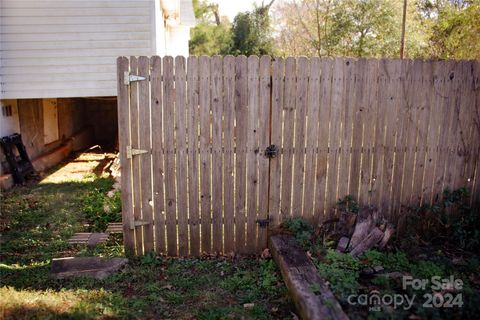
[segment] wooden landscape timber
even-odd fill
[[[305,320],[321,320],[325,319],[340,320],[349,319],[346,315],[325,281],[320,276],[317,270],[303,249],[298,246],[294,237],[290,235],[282,234],[269,237],[269,247],[273,257],[280,269],[283,278],[288,288],[297,310],[300,317]]]

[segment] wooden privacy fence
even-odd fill
[[[155,57],[118,57],[118,101],[124,235],[125,247],[128,253],[142,254],[149,251],[183,256],[217,252],[257,253],[266,246],[267,231],[289,216],[301,216],[318,224],[330,215],[338,199],[352,194],[362,204],[376,204],[391,220],[397,220],[405,205],[427,203],[440,197],[445,188],[469,187],[475,200],[479,200],[479,139],[480,127],[479,61],[444,61],[293,58],[272,60],[268,57]]]

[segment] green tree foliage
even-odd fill
[[[451,59],[480,59],[480,0],[463,1],[461,0],[424,0],[419,3],[419,9],[422,13],[424,25],[430,26],[431,30],[429,51],[429,55],[436,58]]]
[[[399,57],[403,0],[285,0],[276,5],[274,17],[277,39],[281,53],[285,55],[379,57]],[[480,55],[480,0],[408,0],[406,28],[406,57],[411,58],[478,59]]]
[[[274,1],[272,0],[268,5],[263,4],[259,7],[255,7],[253,11],[240,13],[234,19],[232,27],[232,45],[230,49],[230,53],[236,55],[240,54],[249,55],[274,55],[274,40],[272,36],[272,31],[270,21],[269,10]]]
[[[403,0],[285,0],[276,9],[275,21],[277,26],[278,41],[284,54],[289,55],[344,56],[365,57],[395,57],[399,54]],[[408,15],[407,31],[412,38],[407,38],[406,47],[411,56],[418,56],[427,45],[426,40],[420,27],[419,15],[413,4],[408,7]]]
[[[197,24],[191,31],[191,39],[189,43],[189,50],[191,55],[207,55],[226,54],[231,46],[231,38],[230,23],[226,17],[221,17],[218,8],[218,4],[208,2],[204,0],[193,0],[195,16],[197,20]]]
[[[404,0],[281,0],[264,3],[250,11],[239,13],[231,24],[226,17],[220,17],[217,4],[203,0],[193,0],[198,24],[192,31],[190,45],[190,53],[194,55],[239,54],[250,55],[317,56],[386,57],[399,58],[403,6]],[[406,27],[405,58],[475,59],[480,59],[480,0],[408,0]]]

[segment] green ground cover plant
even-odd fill
[[[445,191],[443,198],[432,205],[408,208],[406,215],[406,226],[385,250],[374,249],[367,251],[357,258],[348,254],[335,251],[336,241],[321,228],[317,229],[310,223],[300,218],[293,218],[283,222],[282,229],[295,237],[298,243],[308,252],[322,277],[328,282],[331,289],[351,319],[476,319],[480,311],[480,261],[476,244],[478,240],[479,213],[470,204],[468,193],[465,188],[453,191]],[[375,293],[381,297],[387,295],[401,295],[415,298],[410,308],[394,308],[390,305],[353,305],[348,298]],[[404,286],[403,277],[410,277],[414,279],[426,279],[431,281],[432,277],[461,279],[463,285],[460,290],[442,288],[434,291],[429,284],[420,289]],[[460,294],[461,301],[452,307],[430,307],[426,302],[425,295],[437,295],[448,296],[449,293],[454,297]],[[360,208],[352,197],[347,197],[338,202],[338,209],[349,214],[356,214]],[[365,272],[379,266],[384,269],[380,272],[374,275]]]

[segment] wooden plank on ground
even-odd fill
[[[307,255],[296,243],[295,238],[289,235],[275,235],[270,238],[269,245],[272,255],[280,269],[283,278],[294,302],[298,313],[302,319],[316,320],[327,319],[349,319],[346,315],[325,281],[320,276],[316,268]],[[315,287],[319,290],[312,291],[311,287]]]
[[[130,113],[131,147],[133,149],[140,149],[139,142],[139,117],[138,94],[138,82],[132,82],[130,85]],[[141,187],[140,156],[134,156],[132,160],[133,197],[134,220],[142,220],[141,207]],[[136,255],[143,255],[143,243],[142,226],[135,226],[135,237]],[[130,74],[137,74],[138,70],[138,59],[133,56],[130,59]]]
[[[195,256],[200,255],[200,242],[199,189],[199,174],[198,161],[199,157],[198,138],[199,113],[198,109],[199,101],[199,66],[197,57],[190,56],[187,61],[187,106],[186,110],[187,114],[188,140],[188,205],[189,221],[190,255]]]
[[[296,91],[294,137],[294,152],[292,198],[292,216],[296,217],[300,217],[303,215],[302,208],[304,185],[305,161],[305,137],[306,123],[307,101],[308,80],[310,72],[310,61],[305,57],[299,57],[297,63]]]
[[[328,58],[321,60],[321,73],[320,92],[318,128],[318,144],[317,159],[315,179],[315,219],[317,224],[323,222],[325,215],[325,207],[328,196],[326,192],[327,190],[327,170],[329,151],[329,131],[330,107],[332,88],[332,77],[333,60]]]
[[[310,58],[310,73],[308,85],[307,104],[306,144],[305,161],[305,187],[303,205],[303,218],[313,222],[315,213],[314,208],[314,204],[317,199],[315,196],[315,171],[317,151],[318,141],[318,134],[320,102],[321,60],[318,58]]]
[[[258,210],[257,219],[262,220],[267,219],[268,214],[269,174],[269,160],[265,155],[265,151],[270,143],[270,124],[271,82],[271,60],[269,56],[263,56],[260,58],[259,75],[259,106],[257,110],[258,136],[258,145],[259,151],[257,155],[258,161]],[[259,227],[257,231],[257,252],[260,252],[267,247],[267,227]]]
[[[142,219],[149,224],[143,226],[143,245],[145,254],[154,250],[153,210],[152,209],[152,177],[151,138],[150,118],[151,120],[150,103],[150,85],[149,81],[145,80],[139,82],[138,86],[139,116],[139,143],[139,149],[148,151],[147,153],[139,155],[140,163],[141,195]],[[150,73],[150,62],[148,57],[142,56],[138,58],[138,75],[149,79]]]
[[[259,88],[259,58],[256,56],[249,56],[247,60],[248,66],[248,80],[247,84],[248,92],[248,118],[247,141],[247,225],[246,244],[248,253],[252,253],[256,252],[257,236],[257,226],[256,222],[257,218],[258,176],[258,159],[257,155],[259,154],[258,143],[259,134],[258,129]]]
[[[293,159],[294,149],[294,129],[296,94],[296,59],[291,57],[286,59],[285,66],[285,73],[283,117],[282,159],[281,195],[280,221],[283,221],[291,216],[292,178]]]
[[[157,56],[153,56],[150,60],[151,75],[150,79],[151,83],[151,112],[152,134],[152,157],[153,179],[153,201],[154,215],[155,237],[155,249],[158,255],[166,252],[165,227],[165,210],[164,187],[164,157],[163,134],[163,98],[162,94],[163,90],[162,81],[162,63],[161,58]]]
[[[186,119],[186,65],[185,58],[178,55],[175,59],[175,136],[176,164],[175,170],[176,176],[177,196],[176,194],[177,204],[178,240],[178,252],[179,256],[187,256],[189,251],[188,228],[188,205],[187,182],[187,159],[186,128],[187,124]]]
[[[235,145],[234,137],[235,115],[235,58],[232,56],[225,56],[223,60],[224,88],[224,102],[223,106],[224,124],[223,128],[224,138],[224,166],[223,168],[224,186],[224,251],[227,255],[235,251],[235,236],[234,232],[235,222],[234,218],[235,214],[234,200],[235,192],[234,168],[235,164]]]
[[[211,224],[212,220],[211,213],[211,145],[210,126],[211,122],[210,107],[210,65],[211,61],[209,57],[202,55],[199,59],[199,73],[200,77],[199,92],[199,108],[200,130],[200,186],[201,194],[200,198],[201,202],[201,229],[202,253],[211,253]]]
[[[168,56],[163,58],[163,98],[164,136],[165,168],[165,177],[166,219],[167,243],[167,251],[169,256],[177,256],[177,220],[176,213],[177,201],[176,197],[175,160],[175,144],[174,137],[175,125],[174,102],[175,97],[174,80],[174,61],[172,57]]]
[[[278,58],[273,61],[272,88],[272,99],[271,122],[271,143],[281,150],[282,144],[282,128],[284,104],[284,90],[285,62],[282,58]],[[271,219],[272,227],[277,227],[280,223],[281,214],[280,209],[280,204],[282,168],[282,152],[280,151],[276,158],[273,158],[270,162],[270,180],[269,203],[269,214]]]
[[[223,207],[223,146],[222,139],[223,87],[223,60],[221,56],[215,56],[211,58],[211,98],[212,120],[212,206],[213,210],[212,215],[213,220],[212,247],[213,252],[219,253],[223,253],[223,219],[222,215]]]
[[[130,122],[129,99],[129,95],[128,86],[124,84],[124,80],[125,72],[129,72],[129,60],[125,57],[119,57],[117,60],[117,76],[118,82],[117,86],[118,102],[118,121],[119,139],[121,174],[122,177],[121,182],[122,192],[121,194],[122,202],[123,239],[126,257],[135,254],[135,246],[134,231],[130,227],[130,222],[133,218],[132,180],[132,167],[131,160],[126,158],[126,146],[130,144]]]
[[[236,251],[239,253],[245,253],[245,236],[246,214],[246,156],[248,120],[247,99],[247,83],[248,79],[247,68],[247,58],[244,56],[237,56],[235,59],[235,119],[235,145],[236,149],[235,162],[235,235]]]

